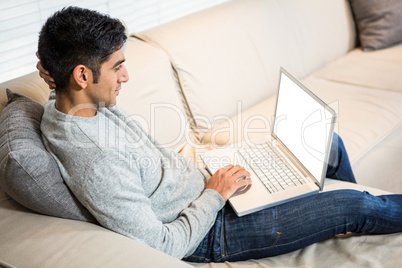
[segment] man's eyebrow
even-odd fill
[[[121,59],[123,60],[120,60],[113,65],[112,69],[116,67],[126,61],[124,60],[126,59]]]

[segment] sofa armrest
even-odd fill
[[[37,214],[26,209],[7,197],[0,201],[0,263],[6,264],[10,267],[133,267],[192,267],[188,264],[133,240],[93,224],[77,221],[63,219]]]

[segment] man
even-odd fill
[[[46,103],[41,127],[47,149],[55,156],[64,179],[77,198],[94,216],[105,227],[144,243],[175,257],[198,262],[242,260],[277,255],[298,249],[340,233],[355,232],[388,233],[402,231],[402,197],[398,195],[375,197],[365,193],[347,190],[322,193],[238,218],[226,203],[229,197],[239,189],[251,184],[251,180],[238,180],[250,175],[243,167],[230,165],[219,170],[208,180],[203,170],[176,154],[164,148],[151,137],[134,121],[115,105],[121,85],[129,79],[124,63],[124,55],[121,49],[126,39],[123,26],[119,21],[93,11],[71,7],[57,12],[47,20],[40,33],[38,51],[41,62],[37,65],[42,77],[56,85],[56,99]],[[333,144],[327,176],[355,182],[343,143],[337,135]]]

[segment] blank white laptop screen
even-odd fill
[[[296,82],[292,81],[285,73],[281,72],[280,85],[278,96],[274,127],[273,132],[281,141],[296,157],[308,170],[321,185],[326,166],[322,163],[327,161],[326,152],[328,146],[329,140],[332,136],[331,125],[333,118],[331,113],[325,107],[326,105],[320,99],[311,96],[299,86]]]

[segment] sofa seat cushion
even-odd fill
[[[323,78],[337,82],[377,89],[389,91],[393,91],[402,93],[402,44],[386,49],[369,52],[364,52],[359,48],[355,49],[346,55],[331,63],[314,74],[318,77]]]
[[[334,191],[336,190],[349,189],[360,191],[366,191],[373,195],[378,196],[383,195],[392,194],[392,192],[375,188],[372,187],[359,184],[341,181],[333,179],[328,179],[328,177],[325,181],[324,189],[323,192]]]
[[[398,128],[402,123],[402,95],[398,92],[387,91],[348,84],[336,82],[318,77],[314,75],[303,80],[306,85],[321,98],[338,112],[337,125],[335,130],[343,138],[345,145],[348,151],[351,163],[353,164],[368,151]]]
[[[353,170],[358,182],[374,187],[402,194],[402,168],[401,164],[402,154],[402,125],[398,129],[380,143],[373,148],[353,165]]]
[[[387,91],[340,83],[325,79],[312,75],[302,81],[305,85],[337,111],[338,115],[335,131],[343,138],[352,164],[354,163],[368,151],[393,132],[396,128],[402,124],[402,95],[398,92]],[[221,122],[205,134],[203,142],[204,147],[214,148],[270,133],[276,100],[276,95],[268,98],[256,105],[228,119],[224,118]]]
[[[7,90],[9,100],[0,117],[0,187],[10,196],[20,204],[37,212],[53,216],[85,221],[97,222],[92,216],[76,199],[64,183],[55,160],[46,150],[43,144],[40,129],[40,124],[43,111],[42,105],[26,97]]]

